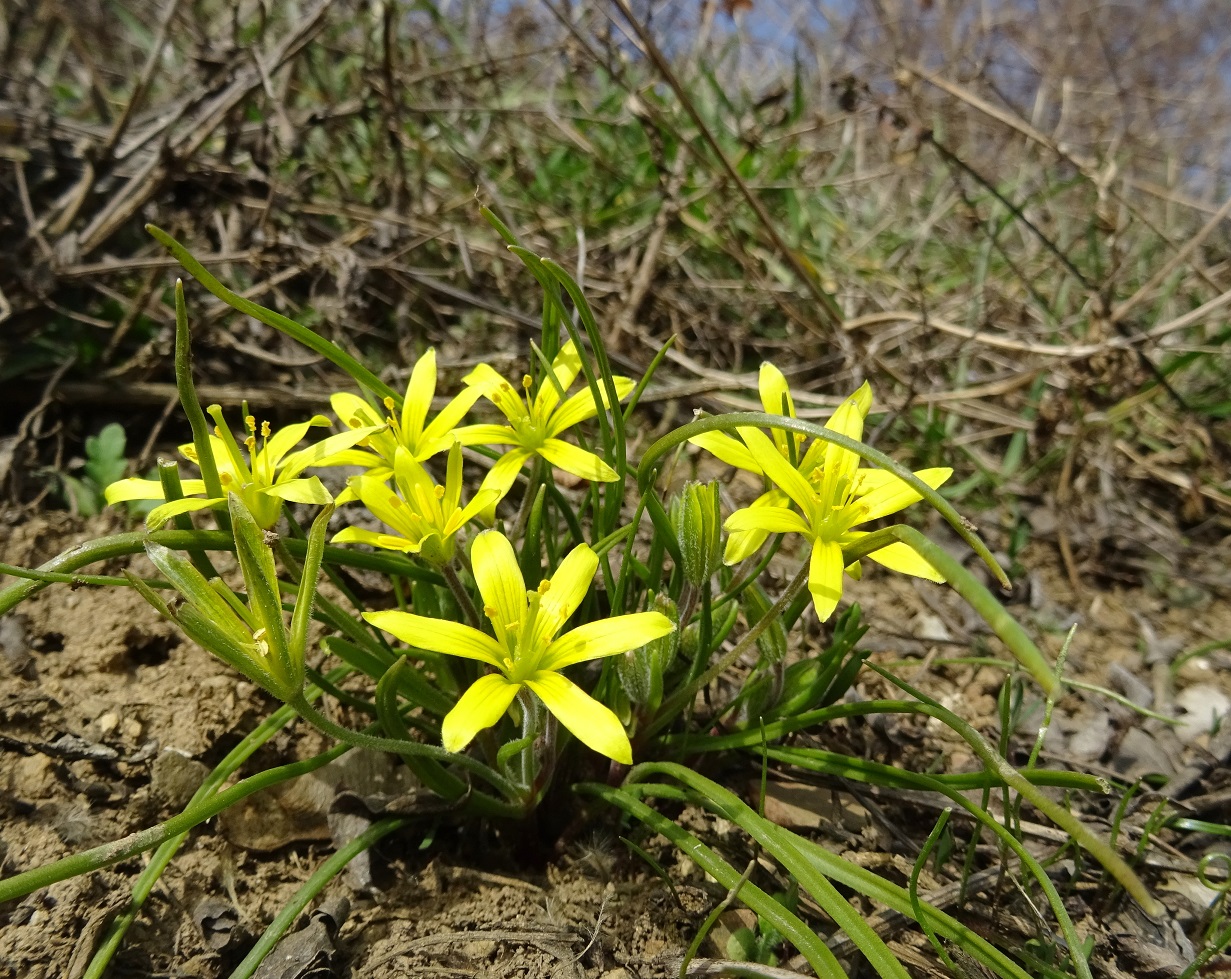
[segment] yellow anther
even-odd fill
[[[221,428],[216,424],[213,429],[213,433],[215,437],[222,438],[222,433]]]
[[[347,423],[349,427],[354,428],[362,427],[364,423],[362,417],[356,414],[351,417]]]
[[[272,432],[271,426],[269,422],[266,420],[261,422],[261,435],[265,438],[269,438]]]
[[[401,500],[398,496],[391,494],[388,499],[389,505],[395,508],[400,508],[403,504]]]
[[[537,589],[537,593],[541,596],[545,595],[549,592],[551,585],[551,581],[548,579],[543,579],[540,583]]]
[[[395,403],[394,399],[390,396],[386,396],[382,402],[386,409],[392,412],[395,407]]]
[[[256,441],[255,436],[249,435],[245,440],[245,444],[249,450],[250,453],[256,451]]]
[[[232,476],[226,472],[220,472],[219,477],[221,485],[225,486],[230,485],[233,481]]]
[[[252,415],[247,415],[244,420],[246,428],[251,432],[256,432],[256,418]]]
[[[445,488],[440,485],[434,485],[433,492],[437,501],[442,500],[445,494]]]
[[[520,625],[520,620],[513,620],[506,623],[505,629],[510,631],[518,629]]]
[[[530,374],[526,374],[523,376],[522,383],[524,389],[528,390],[533,386],[533,380]]]
[[[484,613],[490,620],[495,621],[495,620],[499,614],[499,610],[493,606],[489,605],[485,605],[483,609]]]

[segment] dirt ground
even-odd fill
[[[130,590],[51,586],[0,623],[0,867],[6,876],[154,824],[180,811],[207,770],[272,708],[267,696],[172,630]],[[545,859],[520,853],[516,837],[479,825],[461,840],[426,823],[393,835],[329,886],[292,946],[284,946],[259,975],[287,979],[312,976],[449,976],[626,978],[678,975],[679,957],[723,892],[665,846],[653,850],[675,878],[678,898],[618,842],[616,818],[563,840]],[[1077,594],[1051,545],[1039,541],[1019,559],[1027,569],[1013,607],[1054,656],[1070,623],[1081,625],[1069,656],[1069,675],[1161,708],[1190,705],[1189,725],[1173,731],[1094,694],[1070,694],[1057,707],[1043,762],[1129,778],[1151,773],[1173,775],[1208,745],[1210,718],[1231,706],[1225,651],[1194,659],[1170,685],[1164,667],[1176,653],[1231,634],[1231,612],[1208,586],[1179,580],[1133,588],[1095,582]],[[113,967],[113,976],[224,976],[345,833],[334,802],[340,790],[371,778],[398,779],[387,762],[354,754],[282,790],[255,797],[193,833],[157,886]],[[997,727],[996,698],[1004,673],[988,666],[944,663],[945,658],[998,652],[953,593],[924,583],[873,573],[848,591],[865,606],[874,655],[988,733]],[[143,863],[132,859],[104,871],[61,883],[0,909],[0,978],[77,977]],[[881,854],[890,868],[900,814],[867,799],[805,785],[777,784],[771,793],[772,815],[866,862]],[[56,512],[29,519],[12,512],[0,519],[0,548],[7,562],[34,567],[79,540],[123,529],[109,516],[86,523]],[[860,742],[899,765],[932,764],[952,772],[975,767],[967,748],[936,725],[894,723],[834,736]],[[293,725],[256,756],[262,767],[309,756],[327,746],[316,732]],[[1203,900],[1188,875],[1158,873],[1152,882],[1184,896],[1177,920],[1191,921]],[[740,912],[729,912],[701,955],[722,958],[725,928],[741,923]],[[886,696],[888,686],[875,677],[859,685],[859,696]],[[721,838],[732,829],[697,817],[699,828]],[[125,562],[114,561],[95,572],[117,573]],[[1182,956],[1182,941],[1163,942]],[[1039,722],[1026,710],[1024,727]]]

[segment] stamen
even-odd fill
[[[256,439],[254,435],[249,435],[245,440],[245,444],[251,454],[256,452]]]
[[[395,407],[395,403],[394,399],[390,396],[386,396],[383,400],[383,404],[391,413]]]
[[[544,596],[549,592],[551,585],[551,581],[548,579],[543,579],[538,586],[537,591],[538,595]]]
[[[261,422],[261,435],[265,438],[270,438],[272,431],[271,426],[267,419]]]
[[[396,495],[390,494],[388,501],[389,505],[396,509],[403,506],[402,500]]]
[[[249,432],[255,433],[256,429],[256,418],[252,415],[247,415],[244,419],[245,425]]]
[[[233,481],[232,476],[226,472],[220,472],[219,477],[221,485],[226,486],[230,485]]]
[[[445,488],[440,485],[435,485],[433,491],[436,500],[442,500],[445,494]]]
[[[490,620],[495,621],[499,614],[499,610],[493,606],[489,605],[485,605],[483,608],[484,613]]]
[[[215,437],[222,438],[222,432],[220,426],[215,425],[213,429],[213,433]]]
[[[530,374],[523,375],[522,384],[524,389],[528,391],[532,387],[533,383],[533,379]]]

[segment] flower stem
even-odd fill
[[[647,736],[655,734],[682,713],[699,690],[724,672],[751,648],[764,631],[785,612],[806,587],[808,582],[809,566],[805,561],[800,570],[774,605],[743,637],[733,648],[703,673],[685,686],[665,702],[646,732]]]
[[[411,741],[380,737],[342,727],[319,711],[303,697],[299,697],[290,703],[302,718],[324,733],[350,746],[374,751],[431,758],[439,762],[452,763],[469,771],[493,786],[507,798],[520,798],[520,794],[515,786],[483,763],[465,754],[448,752],[443,748]],[[517,817],[521,810],[483,793],[472,792],[461,800],[467,808],[484,815]]]
[[[466,616],[469,624],[476,629],[480,629],[481,625],[477,609],[452,565],[444,564],[440,569],[445,581],[461,609]]]

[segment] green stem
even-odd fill
[[[661,707],[646,733],[647,737],[656,733],[679,716],[692,701],[698,691],[723,673],[751,648],[764,631],[778,619],[808,584],[809,565],[805,563],[775,604],[743,637],[732,649],[707,670],[668,699]]]
[[[1166,909],[1150,892],[1128,864],[1113,847],[1096,835],[1075,815],[1055,802],[1014,768],[971,724],[870,661],[867,666],[921,701],[919,707],[925,707],[966,741],[988,770],[993,772],[1012,790],[1025,798],[1040,812],[1065,831],[1100,863],[1150,916],[1158,918]]]
[[[249,979],[255,972],[308,905],[333,878],[337,876],[354,857],[376,844],[380,840],[410,822],[406,817],[390,817],[375,823],[328,858],[299,889],[273,920],[244,959],[231,974],[230,979]]]
[[[160,845],[133,886],[129,903],[113,920],[82,979],[101,979],[120,944],[164,871],[188,835],[184,832]],[[297,716],[291,707],[283,705],[243,739],[210,773],[189,802],[190,807],[213,795],[226,780],[260,747]],[[340,668],[330,673],[332,679],[340,679],[351,672],[348,668]],[[310,698],[319,697],[319,691],[310,688],[304,695]]]
[[[478,612],[470,596],[452,565],[446,564],[441,566],[440,570],[445,581],[472,628],[480,630],[481,626]]]
[[[478,760],[465,754],[448,752],[443,748],[416,742],[379,737],[341,727],[301,697],[291,703],[300,716],[323,732],[350,746],[380,752],[424,757],[458,765],[492,785],[507,799],[519,799],[522,795],[512,783]],[[522,814],[519,808],[480,792],[472,792],[465,802],[465,808],[482,815],[516,818]]]
[[[268,770],[249,777],[210,798],[189,806],[179,815],[145,830],[0,881],[0,903],[23,896],[33,891],[66,879],[101,869],[156,847],[204,822],[253,793],[318,769],[339,757],[350,748],[344,744],[306,760]]]
[[[979,614],[1015,657],[1021,666],[1026,669],[1048,697],[1055,697],[1061,692],[1061,684],[1053,667],[1022,627],[1005,609],[982,583],[952,555],[915,528],[900,525],[884,529],[884,533],[908,545],[945,577],[949,585]],[[842,559],[847,560],[845,551]]]
[[[360,362],[336,345],[309,329],[285,316],[242,297],[227,288],[190,254],[187,249],[163,230],[151,224],[146,224],[146,230],[167,249],[180,264],[203,286],[216,297],[232,308],[285,333],[338,366],[357,382],[366,386],[381,398],[391,397],[399,410],[403,400],[402,396],[382,381]]]
[[[200,531],[163,530],[152,532],[130,532],[91,540],[70,548],[36,569],[40,575],[70,573],[90,564],[143,552],[148,540],[175,550],[189,550],[196,548],[211,550],[235,550],[232,535],[222,531]],[[399,575],[436,584],[444,583],[440,576],[419,567],[399,556],[327,546],[324,550],[324,562]],[[24,580],[0,590],[0,615],[4,615],[19,603],[46,587],[53,581],[23,576]],[[287,539],[286,544],[290,553],[301,559],[306,552],[306,541]]]

